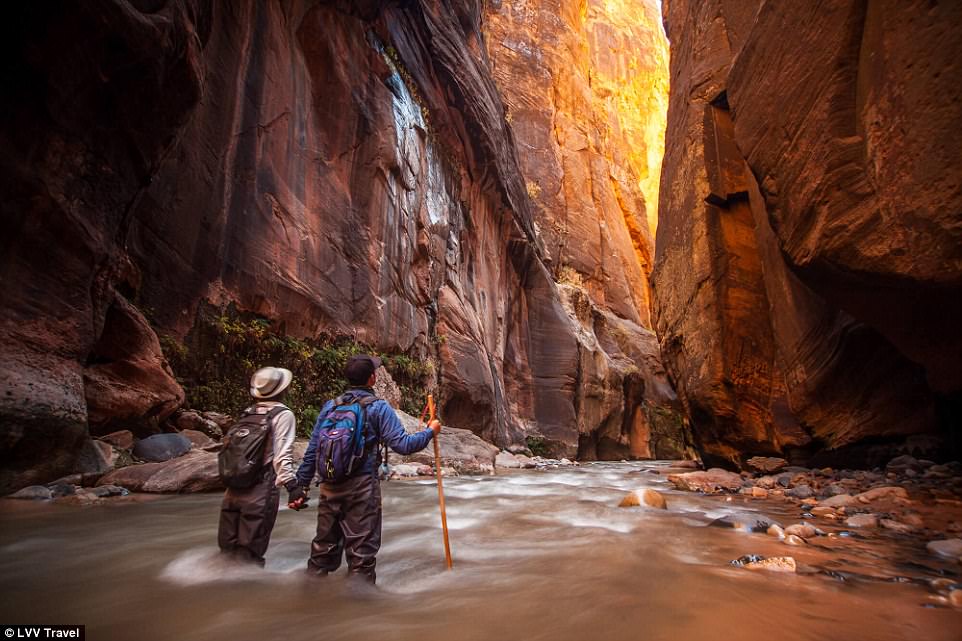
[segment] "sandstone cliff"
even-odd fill
[[[641,348],[621,338],[645,330],[643,273],[631,251],[651,246],[623,240],[626,212],[645,220],[635,175],[618,177],[635,209],[620,207],[619,256],[604,266],[618,290],[593,287],[592,337],[602,348],[586,351],[580,323],[553,272],[553,255],[537,232],[535,206],[519,164],[515,138],[490,70],[478,3],[443,0],[410,3],[277,1],[225,3],[185,0],[174,2],[67,4],[54,9],[20,4],[10,17],[3,63],[7,85],[0,120],[4,237],[0,358],[3,488],[49,479],[70,469],[90,429],[108,430],[126,421],[157,425],[183,398],[148,323],[179,336],[191,330],[202,307],[226,305],[273,320],[293,336],[349,336],[380,348],[435,361],[445,422],[470,428],[498,445],[522,447],[528,434],[545,439],[559,454],[576,455],[580,439],[593,443],[592,455],[646,454],[662,429],[642,405],[646,395],[669,404],[671,395],[652,344]],[[584,395],[610,397],[587,414],[580,411]],[[637,373],[613,379],[602,372],[614,362]],[[580,375],[589,357],[600,374],[589,381]],[[615,390],[587,387],[619,382]]]
[[[536,2],[495,2],[487,3],[483,30],[495,80],[506,105],[506,116],[516,142],[520,168],[531,200],[535,233],[544,248],[545,263],[561,286],[567,312],[575,325],[579,352],[576,403],[581,458],[619,458],[659,453],[649,443],[656,407],[671,413],[677,399],[663,376],[656,339],[650,325],[648,275],[650,270],[667,96],[667,46],[656,3],[640,0],[614,3],[565,0],[543,0]],[[622,337],[620,350],[609,338],[614,330]],[[662,450],[662,456],[679,456],[679,449]]]
[[[661,189],[653,306],[664,359],[690,414],[701,451],[709,459],[737,464],[753,454],[780,453],[801,460],[847,453],[847,464],[873,462],[871,443],[899,443],[916,434],[956,439],[962,381],[962,238],[958,121],[962,113],[958,38],[962,13],[957,3],[833,1],[821,4],[726,0],[672,0],[663,4],[671,49],[671,95]],[[915,436],[910,448],[930,442]]]

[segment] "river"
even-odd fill
[[[804,564],[808,554],[817,564],[820,552],[789,547],[768,536],[706,526],[711,520],[732,512],[766,508],[769,515],[792,523],[791,509],[735,497],[732,501],[671,490],[661,474],[667,463],[589,463],[580,467],[506,472],[497,476],[451,478],[445,484],[455,570],[445,572],[435,483],[429,480],[384,482],[384,544],[379,556],[377,588],[360,587],[339,574],[322,581],[305,579],[302,572],[313,531],[313,509],[297,513],[281,507],[265,570],[223,566],[215,553],[219,495],[173,496],[141,501],[121,499],[86,508],[7,502],[0,512],[0,574],[2,581],[1,623],[86,624],[87,639],[145,640],[444,640],[705,640],[962,639],[962,611],[931,605],[929,588],[909,582],[839,579],[817,573],[784,574],[748,571],[728,564],[744,554],[792,554]],[[902,570],[922,579],[931,568],[895,543],[875,548],[850,540],[852,564]],[[653,487],[667,496],[669,510],[616,507],[626,490]]]

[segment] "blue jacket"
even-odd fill
[[[414,434],[407,434],[391,405],[383,399],[379,399],[367,407],[366,422],[372,429],[376,439],[376,443],[357,474],[374,474],[380,462],[379,446],[385,443],[394,451],[403,455],[411,454],[423,449],[430,443],[434,433],[430,428]],[[319,428],[325,416],[334,406],[334,401],[330,400],[323,407],[320,412],[302,462],[295,475],[299,486],[306,487],[312,482],[316,474],[316,461],[319,438]],[[373,395],[370,389],[354,387],[348,390],[360,397]]]

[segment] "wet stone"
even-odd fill
[[[929,552],[939,556],[951,558],[962,558],[962,539],[955,538],[950,539],[930,541],[926,546]]]
[[[797,546],[804,545],[805,541],[803,538],[793,534],[785,536],[784,543],[788,545]]]
[[[876,515],[872,514],[857,514],[846,519],[845,524],[847,527],[856,528],[874,528],[878,526],[878,519]]]
[[[53,496],[51,490],[44,486],[29,486],[7,496],[7,498],[23,500],[50,500]]]
[[[800,484],[785,493],[788,495],[796,498],[803,499],[812,497],[814,493],[810,486],[806,484]]]

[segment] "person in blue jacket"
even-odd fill
[[[376,556],[380,547],[382,516],[380,485],[377,473],[380,462],[380,445],[385,444],[399,454],[408,455],[424,449],[441,431],[441,423],[434,419],[425,430],[407,435],[393,407],[384,399],[376,399],[366,407],[365,430],[374,440],[360,467],[343,482],[320,482],[316,535],[312,542],[307,571],[310,575],[324,576],[338,569],[343,553],[346,558],[349,575],[375,582]],[[375,397],[373,387],[376,380],[376,370],[382,365],[379,358],[367,355],[356,355],[348,361],[343,374],[351,386],[341,398],[349,396],[358,401],[367,397]],[[310,484],[315,477],[320,424],[334,406],[334,400],[330,400],[322,408],[303,460],[296,474],[297,488],[289,494],[293,507],[305,507]]]

